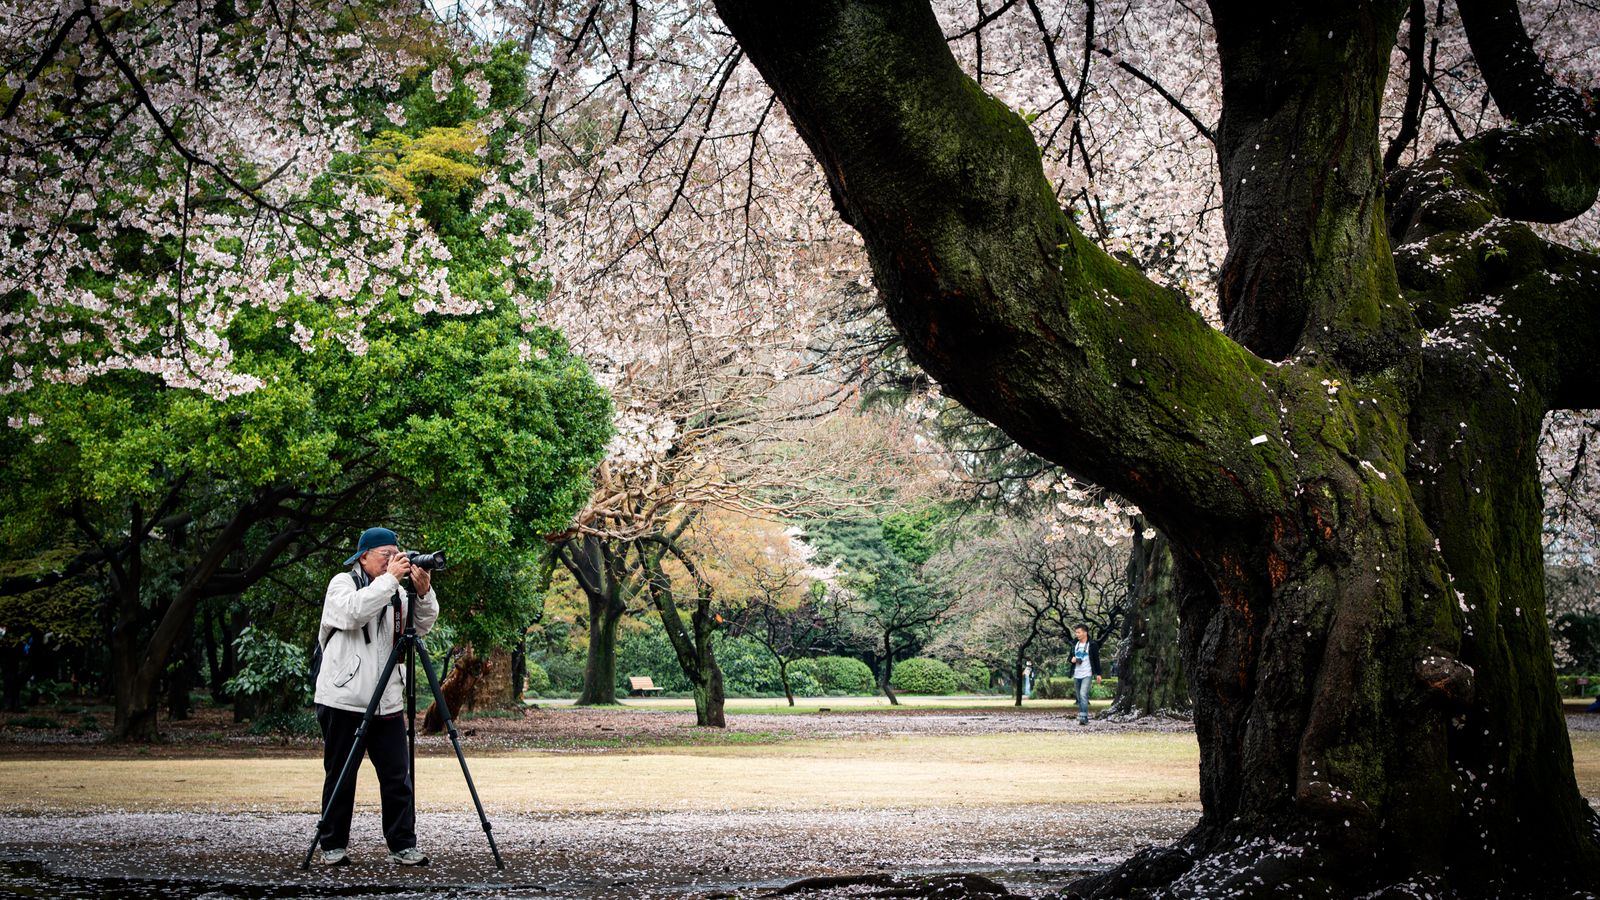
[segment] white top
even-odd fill
[[[1089,647],[1087,642],[1077,642],[1074,647],[1075,664],[1073,671],[1073,678],[1091,677],[1092,673],[1092,666],[1088,657]]]

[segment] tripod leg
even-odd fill
[[[408,782],[411,788],[409,802],[411,818],[414,824],[416,814],[415,795],[417,782],[415,775],[415,748],[416,722],[415,647],[420,645],[420,639],[415,636],[414,629],[408,624],[408,635],[406,659],[403,674],[406,682],[407,760],[407,770]]]
[[[492,833],[491,825],[486,815],[462,751],[457,730],[451,717],[430,657],[424,645],[418,640],[416,647],[444,725],[453,746],[497,867],[503,871],[504,865]]]
[[[316,829],[301,866],[302,870],[309,869],[319,839],[325,827],[329,813],[344,784],[358,766],[363,752],[369,725],[375,714],[383,693],[401,655],[401,645],[397,644],[391,653],[357,729],[353,745],[327,802],[322,809]]]

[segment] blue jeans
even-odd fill
[[[1090,687],[1093,680],[1092,676],[1074,678],[1078,705],[1080,723],[1087,724],[1088,720],[1089,699]]]

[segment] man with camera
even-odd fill
[[[376,526],[361,533],[355,555],[345,561],[352,568],[333,577],[327,586],[318,637],[322,655],[315,688],[316,715],[325,741],[322,804],[328,812],[318,837],[323,864],[348,865],[347,848],[356,787],[354,770],[335,798],[332,794],[356,739],[356,733],[390,655],[403,634],[411,604],[415,603],[414,626],[419,637],[428,633],[440,613],[437,597],[431,586],[431,572],[400,552],[394,531]],[[413,789],[409,773],[406,727],[402,711],[408,672],[399,664],[385,688],[365,737],[366,750],[380,782],[383,830],[391,861],[401,865],[427,865],[428,857],[415,847]]]

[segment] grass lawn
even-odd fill
[[[1197,803],[1198,752],[1192,734],[1010,734],[961,736],[909,736],[872,740],[807,740],[756,746],[658,749],[608,753],[517,752],[469,756],[469,764],[487,807],[503,811],[550,812],[675,810],[830,809],[1066,803]],[[33,813],[111,808],[135,811],[215,809],[277,811],[305,810],[321,785],[320,759],[309,758],[0,760],[0,780],[13,787],[0,798],[0,811]],[[417,759],[420,809],[459,809],[470,802],[454,758],[429,756]],[[360,802],[376,808],[376,781],[365,765],[358,794]]]

